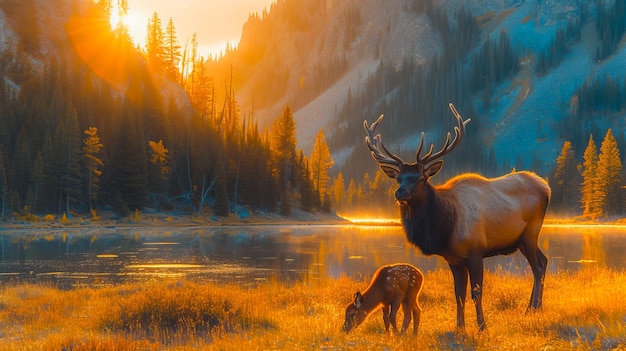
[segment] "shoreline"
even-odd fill
[[[149,209],[121,219],[112,212],[106,211],[99,212],[96,218],[87,215],[83,216],[70,216],[70,218],[49,218],[30,215],[19,217],[14,215],[9,218],[0,221],[0,231],[14,229],[39,229],[90,228],[99,227],[103,228],[126,227],[159,227],[238,226],[277,225],[313,225],[317,224],[330,225],[348,225],[354,223],[333,213],[329,214],[303,211],[295,208],[290,215],[286,216],[275,213],[253,211],[247,216],[243,218],[235,214],[230,214],[226,217],[218,217],[209,212],[196,216],[178,211],[165,211],[157,212]]]
[[[402,226],[400,218],[368,218],[342,217],[334,213],[307,212],[299,209],[293,209],[290,215],[284,216],[277,213],[261,211],[252,211],[244,218],[232,213],[226,217],[218,217],[209,212],[197,216],[179,211],[158,211],[148,209],[125,218],[120,218],[110,211],[102,211],[97,218],[89,216],[72,216],[68,219],[42,217],[31,215],[21,217],[13,215],[8,219],[0,220],[0,231],[15,229],[47,229],[80,228],[102,228],[161,227],[198,227],[288,225],[350,225],[367,227],[372,226]],[[572,218],[546,218],[543,227],[560,228],[572,227],[591,228],[626,228],[626,219],[622,218],[603,221],[582,220],[573,216]]]

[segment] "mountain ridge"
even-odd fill
[[[623,40],[612,55],[599,61],[594,59],[598,36],[597,24],[593,18],[582,24],[582,41],[571,43],[561,62],[544,74],[537,74],[536,69],[542,52],[549,51],[558,31],[568,26],[568,21],[591,16],[599,11],[594,5],[574,0],[545,3],[530,1],[487,1],[467,0],[442,3],[444,14],[454,23],[454,13],[466,8],[476,17],[481,29],[480,43],[473,52],[482,48],[487,40],[494,40],[503,32],[507,33],[514,48],[520,55],[520,72],[494,87],[489,108],[484,108],[479,95],[471,93],[473,109],[462,111],[481,121],[480,133],[486,148],[492,148],[500,168],[515,167],[532,168],[535,161],[543,164],[539,170],[547,176],[563,143],[571,136],[562,135],[561,126],[567,120],[572,101],[581,85],[599,75],[606,74],[614,79],[619,79],[626,53]],[[399,1],[392,4],[376,0],[362,2],[355,38],[345,50],[348,63],[346,69],[321,92],[293,108],[298,125],[298,139],[300,147],[309,151],[315,133],[320,129],[329,134],[338,134],[341,123],[337,116],[349,93],[356,94],[374,70],[363,71],[364,66],[386,62],[398,71],[407,60],[426,68],[443,49],[441,33],[426,14],[412,11],[416,6],[423,6],[424,1]],[[323,26],[342,16],[339,14],[355,2],[336,1],[326,5],[328,19],[320,25],[319,32],[333,33],[336,38],[344,37],[349,26],[327,28]],[[297,99],[286,93],[283,98],[270,105],[255,110],[261,125],[268,126],[272,118],[278,116],[284,104],[293,104]],[[337,43],[326,44],[320,39],[312,45],[311,55],[302,62],[298,72],[314,71],[312,63],[326,58],[318,52],[328,52],[330,47],[337,47]],[[414,131],[413,137],[393,143],[402,148],[408,148],[423,131],[440,141],[446,131],[429,130],[425,128]],[[354,115],[353,119],[374,119],[380,114],[389,114],[378,101],[370,101],[372,115]],[[245,106],[249,101],[253,78],[239,89],[238,100]],[[594,130],[600,130],[616,126],[625,118],[620,115],[610,121],[599,118]],[[298,91],[298,80],[292,78],[286,90],[296,95]],[[348,151],[344,149],[334,149],[334,156],[341,160]],[[527,153],[528,145],[534,145],[535,154]],[[384,30],[391,22],[395,25],[394,29]],[[472,58],[464,57],[459,59],[469,62]],[[385,45],[377,50],[372,50],[377,45]],[[577,154],[582,154],[579,141]],[[371,33],[379,33],[376,39]],[[605,7],[612,5],[601,3]]]

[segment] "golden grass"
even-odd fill
[[[361,326],[348,335],[340,331],[345,307],[357,290],[364,290],[369,281],[355,281],[347,278],[329,279],[315,285],[300,283],[287,285],[275,282],[263,283],[253,288],[188,282],[159,282],[103,288],[82,288],[66,291],[47,285],[29,285],[7,286],[0,288],[0,350],[273,350],[282,349],[305,350],[389,350],[438,349],[475,350],[498,349],[515,350],[626,349],[626,273],[602,269],[588,269],[575,273],[549,274],[546,279],[543,311],[525,314],[532,283],[531,275],[518,276],[503,272],[486,274],[483,300],[488,328],[484,333],[476,331],[474,307],[469,300],[466,313],[467,326],[464,334],[455,330],[455,307],[451,275],[446,269],[427,273],[420,301],[423,310],[418,337],[385,335],[381,312],[376,312]]]

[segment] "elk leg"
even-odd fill
[[[456,299],[457,309],[457,328],[464,329],[465,324],[464,313],[465,302],[466,298],[467,286],[468,272],[467,267],[463,266],[448,264],[452,272],[454,281],[454,287]]]
[[[545,277],[547,270],[547,265],[548,261],[547,257],[543,254],[539,248],[537,248],[537,252],[539,260],[540,265],[542,270],[541,279],[539,287],[539,289],[537,292],[538,303],[536,307],[536,309],[541,309],[542,307],[542,296],[545,278]]]
[[[483,268],[483,264],[482,255],[478,256],[470,257],[469,264],[469,273],[471,285],[471,296],[476,308],[477,322],[480,331],[485,330],[486,326],[482,306],[482,297],[483,275],[484,271]]]
[[[390,305],[383,305],[382,309],[383,319],[385,327],[386,332],[389,332],[389,327],[390,323],[389,314]]]
[[[529,242],[526,240],[522,240],[522,246],[520,251],[523,253],[530,265],[534,276],[534,282],[530,300],[526,312],[527,312],[539,309],[541,305],[543,286],[547,263],[547,259],[543,253],[537,248],[536,242]]]

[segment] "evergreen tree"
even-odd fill
[[[313,189],[319,193],[320,197],[320,202],[324,203],[328,185],[330,178],[328,171],[332,166],[334,162],[331,155],[330,150],[325,140],[323,131],[321,129],[317,134],[316,138],[310,158],[309,166],[311,179],[313,184]]]
[[[227,186],[228,188],[228,183],[226,175],[226,172],[222,171],[217,176],[215,185],[216,197],[214,208],[214,213],[219,216],[228,216],[230,210]]]
[[[45,202],[45,198],[43,189],[44,183],[44,165],[42,156],[41,152],[38,152],[33,165],[33,169],[31,179],[31,184],[30,191],[32,194],[32,201],[28,202],[30,206],[33,213],[37,213]]]
[[[338,209],[342,208],[345,197],[345,183],[344,178],[342,172],[338,172],[337,177],[333,181],[332,190],[333,198],[333,202]]]
[[[100,187],[100,177],[102,172],[99,168],[103,166],[103,161],[98,156],[103,145],[100,142],[100,137],[98,136],[96,127],[91,127],[84,131],[84,133],[88,137],[83,140],[83,145],[82,150],[87,161],[86,168],[86,178],[87,196],[89,211],[92,212],[94,206],[97,202],[97,197]]]
[[[180,82],[179,75],[179,68],[181,57],[180,46],[176,34],[176,30],[172,19],[170,16],[164,35],[164,56],[165,72],[170,78]]]
[[[348,208],[352,208],[354,205],[358,195],[357,194],[357,190],[355,182],[353,178],[352,178],[349,183],[346,194],[346,204]]]
[[[282,210],[284,215],[287,211],[290,190],[295,163],[296,149],[296,127],[293,115],[288,105],[286,105],[280,117],[274,122],[271,134],[272,146],[272,150],[274,157],[274,168],[280,189]]]
[[[362,183],[360,185],[361,191],[359,195],[359,201],[361,201],[366,204],[369,204],[371,197],[371,182],[370,177],[368,172],[366,172],[363,177]]]
[[[313,209],[314,205],[321,206],[319,202],[319,196],[316,198],[317,193],[314,187],[313,183],[309,169],[309,161],[304,157],[303,152],[300,152],[299,159],[300,159],[299,166],[300,171],[301,175],[301,179],[299,180],[301,197],[300,200],[300,206],[303,210],[307,211],[311,211]]]
[[[583,217],[585,217],[593,219],[601,215],[601,209],[596,198],[596,182],[597,184],[596,176],[598,159],[597,148],[592,136],[590,135],[589,141],[584,153],[583,156],[584,161],[582,167],[582,173],[583,181],[581,184],[581,206],[583,210]]]
[[[623,208],[621,192],[621,175],[622,167],[619,150],[615,139],[610,128],[609,128],[601,145],[597,166],[597,184],[598,190],[596,196],[605,198],[602,207],[603,214],[608,215],[614,215],[622,212]]]
[[[155,11],[150,19],[149,19],[147,27],[147,34],[145,46],[145,51],[149,64],[155,69],[163,72],[166,66],[165,61],[165,55],[164,32],[163,32],[161,20]]]
[[[14,181],[16,190],[20,200],[25,199],[30,183],[32,172],[32,163],[30,157],[30,149],[27,136],[25,132],[23,132],[18,135],[13,164],[13,172],[11,177]],[[18,208],[14,208],[15,211]]]
[[[581,181],[579,173],[577,169],[577,163],[575,159],[574,152],[570,141],[565,141],[560,154],[557,159],[557,164],[554,174],[552,190],[552,202],[557,209],[563,210],[569,208],[571,204],[579,202],[578,195],[580,193],[578,187]]]
[[[54,150],[54,146],[50,132],[46,133],[46,134],[42,148],[42,157],[44,172],[44,183],[42,189],[40,189],[43,198],[45,199],[41,205],[43,206],[45,211],[49,212],[54,209],[58,202],[57,200],[58,190],[57,192],[58,185],[59,173],[57,169],[57,162]]]
[[[0,198],[1,196],[0,203],[0,215],[4,218],[10,205],[10,195],[7,178],[7,175],[5,167],[4,155],[0,150]]]
[[[145,145],[140,120],[127,105],[124,112],[125,116],[118,128],[115,138],[115,142],[110,162],[107,163],[103,175],[107,174],[106,181],[103,177],[103,185],[108,194],[112,196],[111,201],[116,211],[123,215],[143,208],[145,202],[147,190],[146,172],[147,173]]]
[[[59,196],[59,213],[64,212],[69,214],[71,206],[80,206],[82,193],[81,180],[82,176],[80,164],[81,145],[81,139],[78,127],[78,117],[75,110],[69,108],[62,121],[58,124],[54,139],[56,143],[54,148],[55,154],[55,166],[57,171]]]

